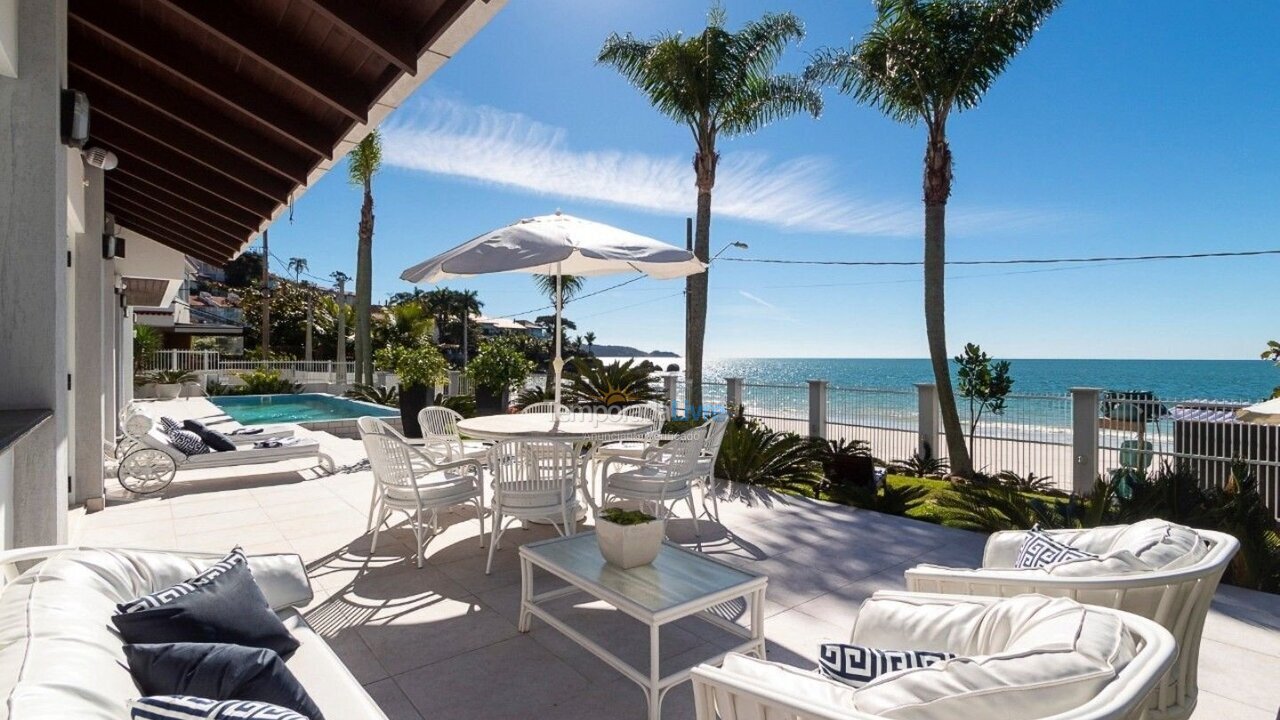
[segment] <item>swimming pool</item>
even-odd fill
[[[244,425],[254,425],[280,423],[311,423],[336,420],[352,419],[364,416],[391,417],[400,415],[397,409],[326,394],[308,393],[309,394],[276,395],[216,396],[208,399],[236,421]]]

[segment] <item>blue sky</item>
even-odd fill
[[[1272,37],[1280,22],[1280,2],[1184,0],[1069,0],[1044,26],[977,109],[953,117],[948,127],[956,166],[948,235],[949,260],[1280,249],[1276,127],[1280,58]],[[397,278],[404,268],[481,233],[526,216],[561,210],[680,244],[695,203],[689,131],[655,112],[616,72],[593,63],[609,32],[701,31],[707,6],[688,0],[605,3],[589,0],[537,0],[511,3],[385,123],[387,166],[376,181],[375,300],[410,287]],[[1269,289],[1280,275],[1280,256],[1066,267],[952,267],[948,288],[949,345],[976,342],[1001,357],[1256,358],[1266,340],[1280,334]],[[923,128],[901,125],[828,90],[824,116],[785,119],[750,136],[721,140],[721,169],[713,206],[712,251],[736,240],[750,244],[723,257],[843,260],[918,260],[922,251],[921,163]],[[707,354],[711,357],[918,357],[926,355],[919,268],[786,267],[722,262],[712,267]],[[360,193],[335,170],[298,200],[292,216],[271,226],[274,256],[308,258],[313,275],[353,271]],[[644,280],[567,307],[566,315],[606,343],[675,350],[683,349],[683,283]],[[725,0],[731,29],[767,11],[792,10],[806,22],[808,34],[784,59],[783,70],[799,71],[811,51],[859,37],[872,20],[873,3]],[[449,284],[478,290],[488,315],[505,315],[544,305],[525,275],[500,275]],[[589,279],[588,293],[624,278]]]

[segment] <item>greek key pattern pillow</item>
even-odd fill
[[[1020,569],[1027,568],[1038,568],[1070,560],[1095,559],[1100,557],[1055,540],[1035,526],[1028,534],[1020,548],[1015,560],[1015,567]]]
[[[951,653],[936,651],[906,650],[885,650],[843,643],[823,643],[819,651],[819,672],[823,675],[854,687],[861,687],[882,675],[902,670],[926,667],[956,657]]]
[[[166,416],[162,416],[159,422],[164,433],[170,435],[175,431],[184,428],[178,422],[171,418]]]
[[[196,589],[211,582],[238,564],[248,562],[241,547],[236,547],[227,556],[196,576],[170,587],[117,606],[117,614],[128,614],[140,611],[153,609],[196,591]]]
[[[193,432],[179,428],[169,433],[170,442],[174,448],[188,456],[209,453],[210,449],[201,437]]]
[[[292,710],[267,703],[255,701],[227,700],[223,701],[185,696],[154,696],[139,698],[129,702],[130,720],[310,720],[304,716]]]

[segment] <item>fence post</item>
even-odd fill
[[[1072,476],[1072,489],[1075,494],[1086,495],[1091,491],[1099,470],[1099,405],[1101,390],[1096,388],[1070,388],[1072,403],[1072,451],[1073,455]]]
[[[175,349],[170,349],[170,370],[179,370],[178,361],[178,351]]]
[[[918,404],[917,414],[918,418],[918,450],[922,455],[926,453],[926,445],[936,458],[937,454],[937,442],[940,424],[940,411],[938,402],[936,386],[931,383],[917,383],[915,386],[917,390]]]
[[[678,377],[673,374],[663,376],[664,392],[668,407],[668,414],[670,418],[674,419],[678,417],[678,399],[677,395],[678,389]]]
[[[744,379],[736,377],[726,378],[726,409],[733,412],[742,407],[744,394]]]
[[[828,392],[829,384],[827,380],[816,380],[812,379],[808,381],[809,388],[808,399],[809,437],[827,439],[827,428]]]

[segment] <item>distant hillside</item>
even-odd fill
[[[680,356],[674,352],[657,350],[646,352],[630,346],[595,344],[592,348],[592,352],[598,357],[639,357],[662,358],[677,358]]]

